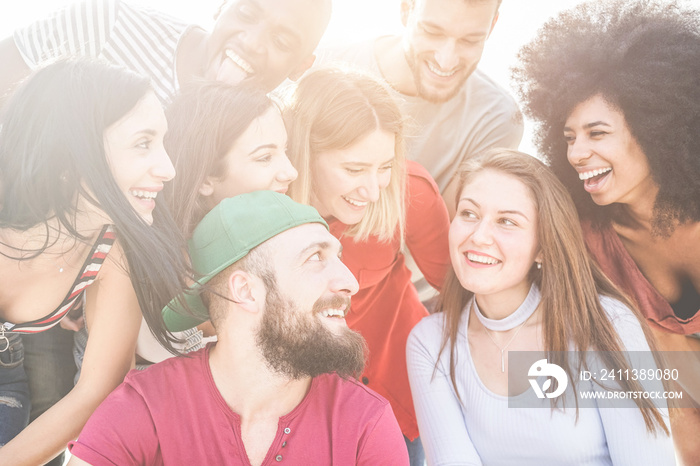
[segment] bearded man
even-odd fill
[[[77,441],[71,444],[72,464],[234,464],[249,465],[408,464],[407,448],[388,402],[354,379],[364,369],[365,345],[361,336],[347,327],[344,317],[350,310],[350,297],[359,290],[357,281],[340,259],[340,242],[329,233],[326,223],[313,207],[298,204],[282,194],[266,190],[226,199],[213,209],[196,228],[189,246],[193,268],[200,276],[189,293],[171,302],[163,316],[170,330],[180,330],[210,319],[216,331],[218,341],[197,352],[161,362],[144,371],[131,373],[92,415]]]

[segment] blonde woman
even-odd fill
[[[347,73],[332,69],[320,69],[310,73],[299,82],[290,107],[285,114],[289,131],[289,157],[299,173],[299,179],[290,186],[290,194],[295,200],[314,206],[329,223],[331,231],[343,243],[343,260],[359,281],[360,291],[352,298],[352,311],[345,317],[350,327],[361,332],[369,345],[370,357],[361,381],[389,400],[407,441],[416,439],[418,432],[406,371],[405,352],[406,339],[412,327],[428,313],[419,300],[401,251],[406,245],[427,279],[434,287],[440,287],[448,265],[447,234],[448,214],[435,183],[425,169],[415,163],[404,161],[402,136],[403,120],[399,110],[388,90],[374,79],[361,74]],[[408,446],[412,461],[422,460],[422,450],[417,442]]]

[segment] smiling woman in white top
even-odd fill
[[[572,199],[549,169],[533,157],[501,148],[464,163],[458,175],[457,215],[450,228],[449,246],[453,268],[448,274],[437,313],[422,320],[413,330],[407,345],[408,370],[419,426],[429,464],[512,464],[525,465],[674,464],[673,446],[665,422],[667,411],[642,398],[599,409],[586,407],[574,396],[576,389],[607,390],[596,383],[576,383],[574,376],[596,364],[623,371],[631,367],[621,351],[649,351],[648,330],[633,306],[588,258]],[[526,395],[527,382],[509,395],[508,356],[509,351],[535,351],[562,368],[571,382],[561,397],[537,400],[526,409],[508,409],[509,403]],[[571,360],[564,351],[604,350],[593,359]],[[638,381],[617,380],[614,389],[643,390]]]

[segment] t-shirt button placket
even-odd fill
[[[275,458],[275,459],[277,462],[281,462],[283,458],[284,457],[280,454],[278,454]],[[287,426],[284,430],[284,434],[288,435],[289,434],[291,433],[291,429],[288,427]],[[287,445],[287,441],[286,440],[282,442],[282,447],[284,447]]]

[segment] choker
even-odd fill
[[[515,311],[505,318],[498,320],[490,319],[483,315],[479,308],[475,298],[473,300],[473,307],[475,315],[485,328],[492,331],[506,331],[511,330],[523,324],[535,311],[541,300],[541,296],[538,287],[533,283],[527,296],[521,305]]]

